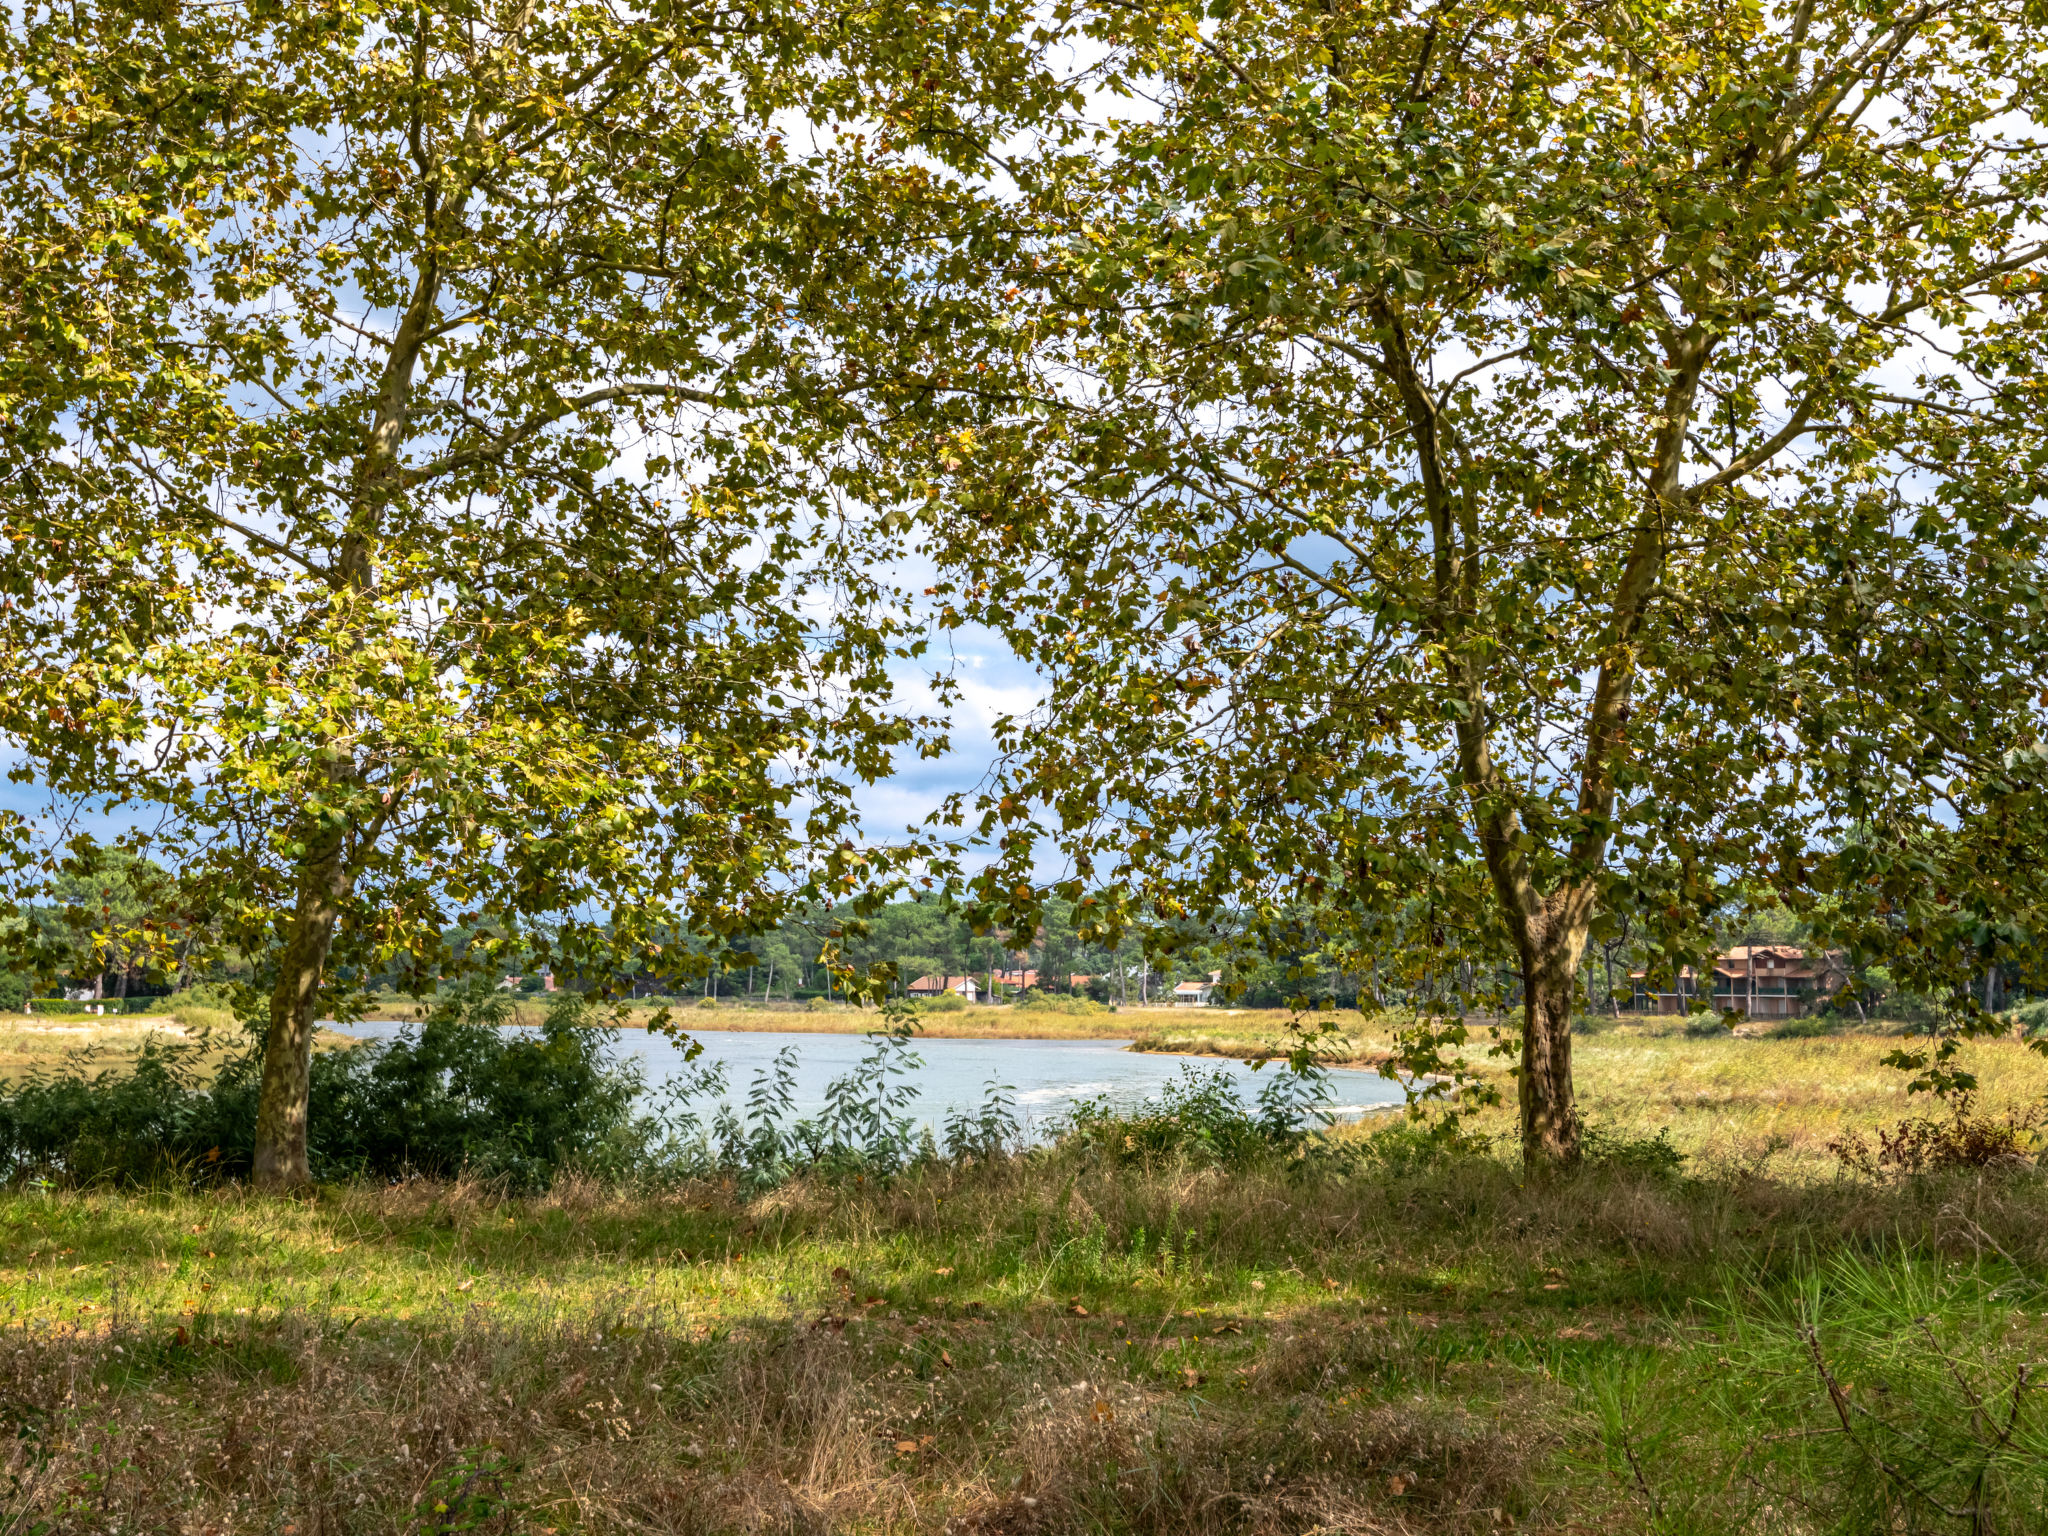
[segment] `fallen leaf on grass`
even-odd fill
[[[1181,1383],[1183,1387],[1190,1390],[1205,1383],[1206,1379],[1205,1375],[1190,1367],[1181,1369]]]
[[[941,1366],[947,1369],[953,1369],[953,1364],[948,1351],[943,1350],[940,1352],[939,1361]]]
[[[906,1440],[895,1441],[894,1448],[898,1454],[914,1454],[919,1448],[916,1440]]]
[[[1597,1327],[1565,1327],[1557,1330],[1555,1336],[1561,1340],[1601,1340],[1604,1336]]]
[[[1214,1335],[1235,1334],[1241,1334],[1243,1330],[1241,1323],[1230,1321],[1213,1330]]]
[[[461,1283],[456,1286],[457,1292],[468,1292],[474,1287],[475,1281],[474,1277],[464,1279]]]
[[[935,1268],[933,1272],[936,1276],[944,1277],[951,1276],[954,1272],[953,1267],[949,1266]]]
[[[1094,1404],[1091,1416],[1095,1422],[1104,1423],[1114,1421],[1114,1410],[1107,1401],[1097,1399]]]
[[[835,1266],[831,1272],[831,1278],[836,1282],[843,1284],[850,1280],[851,1276],[850,1272],[845,1266]]]

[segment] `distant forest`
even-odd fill
[[[1114,948],[1080,938],[1068,903],[1051,901],[1032,944],[1019,951],[998,934],[976,934],[960,906],[931,896],[888,904],[863,920],[850,906],[806,909],[748,945],[752,964],[717,964],[687,984],[629,968],[600,976],[557,973],[554,982],[562,989],[641,997],[683,995],[733,1000],[794,1001],[835,996],[833,978],[819,957],[832,942],[858,970],[894,966],[893,989],[901,996],[919,977],[972,977],[982,1000],[1009,1000],[1029,989],[1120,1004],[1158,1002],[1179,982],[1222,973],[1230,1005],[1257,1008],[1309,1004],[1395,1008],[1416,1000],[1411,988],[1392,976],[1358,975],[1327,963],[1310,932],[1293,952],[1250,965],[1229,931],[1192,929],[1154,936],[1149,947],[1133,932]],[[211,948],[204,921],[170,907],[173,884],[159,868],[141,860],[108,860],[93,875],[63,875],[50,886],[56,898],[14,921],[32,927],[38,965],[0,973],[0,1009],[16,1010],[29,995],[104,998],[134,1008],[198,983],[259,980],[247,960],[231,950],[195,964]],[[1629,1005],[1632,971],[1644,962],[1631,930],[1591,944],[1583,966],[1584,1007],[1596,1015]],[[1925,1009],[1921,1000],[1900,994],[1882,967],[1857,973],[1858,997],[1866,1009],[1912,1019]],[[1800,943],[1806,935],[1789,913],[1754,915],[1728,942]],[[527,995],[544,991],[549,973],[544,959],[514,954],[497,965],[498,984]],[[467,952],[483,929],[458,926],[444,935],[451,959]],[[358,978],[370,991],[401,991],[395,972]]]

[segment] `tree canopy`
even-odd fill
[[[702,966],[702,949],[661,944],[679,930],[727,943],[771,923],[804,891],[838,894],[854,880],[851,788],[939,730],[891,705],[886,668],[920,648],[869,541],[902,493],[898,435],[945,415],[980,315],[942,300],[977,251],[1004,238],[972,189],[1010,112],[1066,90],[1037,58],[1021,11],[997,7],[613,7],[462,0],[299,7],[252,1],[211,7],[88,5],[10,14],[4,33],[8,250],[42,372],[7,370],[2,728],[62,803],[156,808],[135,839],[222,919],[222,940],[263,959],[274,982],[256,1171],[265,1180],[304,1180],[306,1065],[313,1021],[395,957],[426,981],[460,963],[441,937],[458,920],[569,963]]]
[[[1118,923],[1254,917],[1275,940],[1308,909],[1369,963],[1430,982],[1441,1005],[1410,1042],[1410,1065],[1459,1074],[1469,1009],[1521,1003],[1495,1048],[1517,1053],[1525,1153],[1540,1166],[1577,1156],[1568,1031],[1584,948],[1625,913],[1667,970],[1702,957],[1717,914],[1765,895],[1817,920],[1821,937],[1952,985],[1996,955],[2031,956],[2041,885],[2027,848],[2041,833],[2044,267],[2043,16],[2024,3],[1345,6],[1250,3],[1099,8],[1090,22],[1129,92],[1149,97],[1094,154],[1046,158],[1035,170],[1044,235],[1020,331],[1019,408],[992,414],[930,525],[965,618],[995,626],[1049,678],[1044,716],[1012,724],[1010,774],[980,807],[1005,856],[982,883],[993,916],[1028,922],[1053,847],[1072,857],[1061,890]]]

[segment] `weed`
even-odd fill
[[[1905,1176],[1947,1169],[2021,1166],[2033,1161],[2042,1142],[2043,1110],[2009,1111],[1999,1118],[1976,1114],[1972,1097],[1964,1093],[1951,1101],[1947,1117],[1913,1116],[1877,1130],[1875,1152],[1859,1132],[1845,1132],[1829,1145],[1846,1168],[1871,1177],[1889,1174]]]

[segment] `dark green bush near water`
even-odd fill
[[[448,1003],[396,1039],[316,1053],[312,1063],[309,1138],[314,1174],[319,1179],[448,1175],[467,1170],[525,1190],[544,1186],[565,1164],[619,1169],[643,1154],[650,1134],[633,1110],[642,1083],[636,1068],[605,1059],[611,1031],[589,1027],[583,998],[564,998],[535,1035],[507,1035],[497,1027],[508,1015],[503,998],[465,997]],[[253,1038],[213,1072],[205,1042],[148,1042],[131,1064],[105,1066],[89,1051],[0,1093],[0,1177],[78,1183],[243,1176],[250,1168],[261,1056]]]
[[[1023,1151],[1022,1124],[1009,1086],[992,1081],[981,1106],[952,1114],[939,1137],[920,1129],[912,1112],[918,1061],[906,1025],[875,1034],[867,1057],[828,1086],[822,1113],[795,1114],[796,1048],[785,1049],[737,1096],[719,1063],[691,1064],[649,1096],[638,1066],[615,1059],[616,1031],[597,1024],[587,999],[563,994],[537,1032],[508,1032],[509,999],[482,991],[449,1000],[394,1039],[315,1053],[311,1072],[309,1150],[316,1180],[482,1175],[516,1191],[544,1188],[566,1167],[614,1180],[723,1179],[755,1192],[801,1177],[887,1177],[930,1162],[986,1163]],[[0,1087],[0,1180],[65,1183],[191,1183],[243,1177],[250,1171],[261,1053],[253,1036],[221,1062],[207,1041],[149,1041],[136,1056],[112,1065],[88,1049],[10,1088]],[[1120,1160],[1172,1158],[1233,1167],[1299,1151],[1326,1118],[1327,1075],[1311,1064],[1298,1072],[1276,1062],[1249,1101],[1226,1074],[1188,1071],[1154,1100],[1081,1104],[1053,1134],[1071,1148]]]

